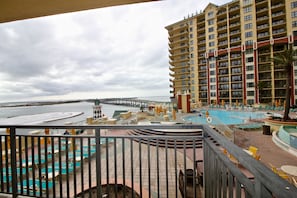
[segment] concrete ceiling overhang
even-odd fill
[[[66,13],[98,8],[129,4],[153,1],[155,0],[0,0],[0,23],[8,22],[38,17]]]

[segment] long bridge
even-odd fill
[[[140,99],[133,97],[129,97],[131,98],[111,98],[99,99],[100,103],[106,104],[119,105],[125,106],[140,107],[147,108],[152,104],[167,104],[170,102],[158,101],[154,101],[150,100]]]

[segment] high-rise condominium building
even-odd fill
[[[204,10],[199,13],[189,15],[182,20],[166,27],[169,34],[170,82],[172,97],[174,97],[179,93],[190,93],[192,103],[197,103],[199,101],[205,104],[226,103],[234,104],[236,102],[244,104],[268,103],[273,104],[277,101],[283,103],[285,96],[286,73],[284,72],[284,68],[274,64],[271,58],[281,52],[291,44],[297,47],[297,1],[289,0],[235,0],[220,6],[210,3]],[[291,102],[293,105],[297,98],[297,68],[294,67],[294,72],[292,92],[293,98]]]

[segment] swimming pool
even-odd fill
[[[185,116],[184,119],[185,121],[190,122],[197,124],[215,124],[213,125],[220,124],[233,125],[240,124],[244,124],[249,119],[260,119],[265,118],[265,113],[263,112],[258,112],[240,111],[220,110],[216,110],[210,109],[212,110],[208,110],[210,119],[209,117],[207,121],[207,119],[205,114],[206,110],[201,111],[197,113],[194,114],[196,115]]]

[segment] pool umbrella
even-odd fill
[[[175,120],[176,120],[176,112],[174,108],[172,111],[172,119]]]
[[[48,134],[49,136],[50,132],[49,128],[45,128],[44,134],[45,133],[47,136]],[[47,144],[50,144],[51,142],[50,138],[47,138]]]
[[[167,113],[167,108],[165,107],[163,107],[163,112],[165,116]]]
[[[71,143],[71,149],[72,151],[76,149],[75,140],[75,139],[73,136]],[[76,135],[76,130],[75,129],[71,129],[71,135]]]
[[[278,100],[275,101],[275,106],[278,107],[279,105]]]
[[[10,148],[11,145],[10,144],[10,136],[9,136],[7,138],[7,145],[9,150]],[[6,132],[8,135],[10,135],[10,128],[6,128]]]

